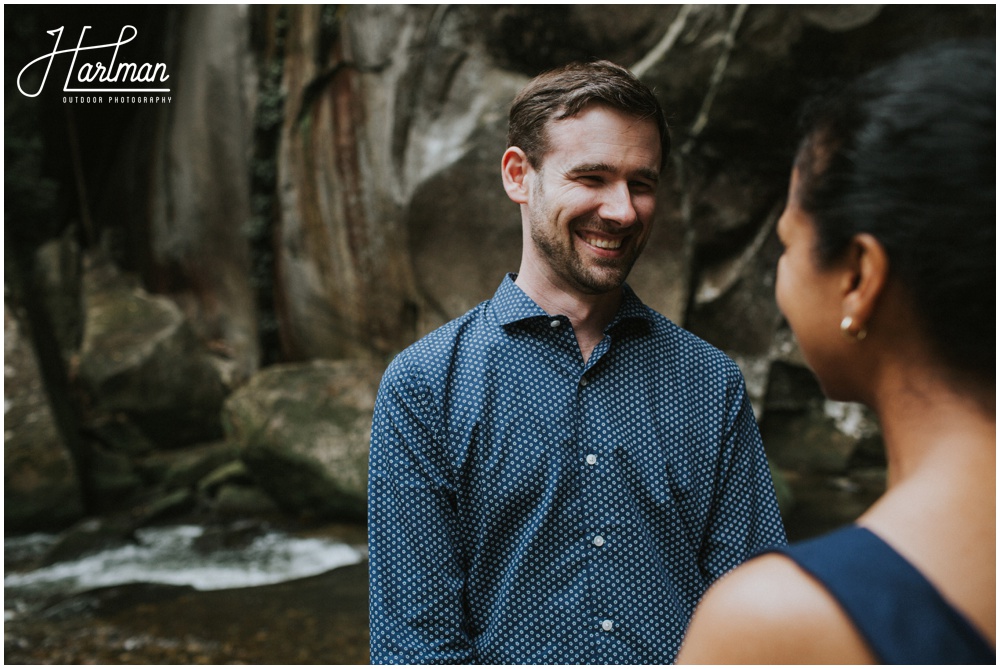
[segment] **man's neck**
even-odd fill
[[[621,287],[605,293],[597,294],[588,294],[564,285],[560,281],[536,272],[528,271],[523,265],[515,281],[516,285],[549,315],[565,315],[571,321],[584,362],[588,360],[593,350],[603,337],[605,328],[611,323],[617,313],[623,297],[623,291]]]

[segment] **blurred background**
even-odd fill
[[[629,282],[646,303],[730,354],[744,371],[792,540],[814,535],[855,518],[885,487],[879,427],[864,407],[825,401],[774,303],[775,223],[783,207],[801,103],[835,83],[913,48],[948,38],[995,35],[995,6],[544,5],[540,6],[37,6],[5,6],[4,389],[5,661],[11,663],[367,663],[368,653],[365,487],[371,412],[380,375],[395,352],[487,298],[520,258],[520,214],[502,190],[499,174],[509,101],[530,76],[570,60],[603,56],[627,66],[653,87],[669,114],[674,150],[661,186],[657,227]],[[112,62],[165,64],[169,100],[135,102],[62,91],[68,73]],[[63,54],[26,66],[56,49],[54,30],[63,27],[59,49],[115,43],[127,24],[137,31],[128,45]]]

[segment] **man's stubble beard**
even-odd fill
[[[576,220],[570,223],[567,240],[560,239],[560,228],[549,225],[553,218],[544,206],[534,206],[529,211],[529,227],[531,239],[551,268],[558,276],[586,294],[599,295],[618,289],[622,286],[643,249],[645,243],[636,248],[632,254],[621,259],[610,259],[594,258],[590,267],[585,264],[574,243]],[[539,180],[534,193],[535,202],[544,203],[544,191]],[[607,225],[595,218],[590,228],[598,230],[606,229]]]

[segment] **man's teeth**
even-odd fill
[[[616,249],[620,248],[622,244],[622,240],[606,240],[594,238],[585,238],[585,241],[589,244],[596,247],[604,249]]]

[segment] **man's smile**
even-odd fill
[[[607,239],[590,236],[583,232],[581,236],[586,243],[592,246],[603,249],[614,250],[621,247],[623,240],[621,239]]]

